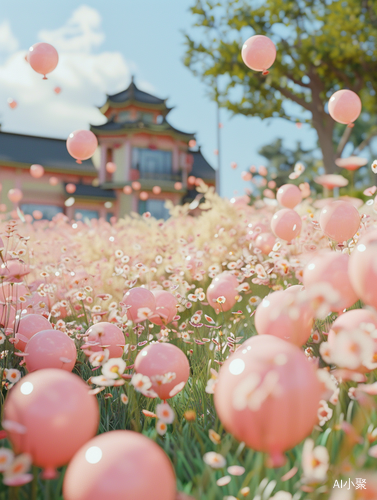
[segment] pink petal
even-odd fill
[[[224,476],[222,477],[216,481],[216,484],[219,486],[224,486],[228,484],[231,480],[231,476]]]
[[[20,486],[28,483],[32,481],[33,479],[33,475],[31,474],[20,474],[18,475],[4,475],[3,479],[3,483],[8,486]]]
[[[169,396],[172,397],[174,396],[182,390],[185,385],[185,382],[182,382],[177,385],[169,392]]]
[[[244,474],[245,470],[245,468],[241,466],[235,465],[227,468],[228,473],[235,476],[240,476]]]
[[[372,186],[367,188],[363,191],[363,194],[366,196],[371,196],[376,192],[377,188],[376,186]]]

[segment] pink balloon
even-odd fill
[[[57,94],[60,94],[61,92],[61,88],[58,86],[54,88],[54,92]]]
[[[259,335],[271,335],[280,338],[298,346],[304,345],[310,337],[314,320],[313,313],[308,305],[301,304],[296,300],[297,294],[302,292],[294,290],[288,293],[285,291],[277,291],[267,295],[257,307],[255,315],[255,327]]]
[[[377,329],[377,315],[374,311],[363,309],[355,309],[346,312],[338,317],[331,325],[331,329],[335,334],[342,330],[350,331],[354,330],[359,329],[362,323],[369,324],[373,324]]]
[[[16,315],[16,311],[14,307],[12,305],[8,304],[0,304],[0,326],[4,327],[5,328],[10,327],[13,323],[15,319]]]
[[[32,177],[37,178],[41,178],[44,174],[44,169],[41,165],[35,164],[30,166],[30,173]]]
[[[149,378],[152,383],[151,389],[156,392],[160,399],[166,400],[172,397],[183,388],[187,381],[190,373],[190,368],[188,360],[185,354],[179,348],[172,344],[168,343],[154,343],[145,347],[140,351],[135,360],[135,371]],[[167,374],[175,374],[174,378],[171,382],[163,383],[160,378]]]
[[[300,292],[304,290],[304,286],[302,285],[292,285],[284,290],[284,292],[293,293],[295,293]]]
[[[312,432],[313,427],[318,420],[317,413],[323,389],[316,375],[315,367],[309,363],[301,349],[276,337],[266,335],[253,337],[244,342],[225,362],[221,369],[214,397],[216,411],[225,429],[237,439],[255,450],[268,453],[273,466],[280,467],[285,462],[283,453],[299,443]]]
[[[223,272],[214,278],[207,289],[207,299],[209,303],[215,310],[217,314],[223,311],[228,311],[236,304],[239,293],[237,289],[239,283],[236,277],[229,272]],[[222,303],[216,301],[221,297],[224,297],[226,302]]]
[[[360,225],[360,216],[357,209],[350,203],[345,201],[337,200],[330,203],[323,208],[320,214],[319,223],[322,230],[328,237],[339,243],[342,243],[353,237],[358,230]]]
[[[357,244],[350,257],[349,266],[349,275],[351,283],[358,297],[366,304],[372,306],[377,310],[377,295],[376,291],[377,275],[376,254],[377,256],[377,230],[372,230],[359,239]]]
[[[124,186],[123,190],[124,194],[127,194],[128,195],[132,193],[132,187],[127,185],[125,186]]]
[[[109,358],[117,358],[122,356],[125,343],[125,338],[122,330],[112,323],[106,322],[99,322],[92,326],[86,331],[87,341],[86,353],[88,356],[93,352],[101,351],[105,348],[109,350]]]
[[[58,64],[59,58],[58,54],[55,48],[51,45],[47,43],[38,43],[29,48],[28,61],[33,70],[43,75],[43,79],[47,79],[46,75],[54,70]]]
[[[133,431],[117,430],[97,436],[85,444],[75,455],[69,465],[65,474],[63,486],[64,500],[126,500],[175,500],[176,493],[175,475],[170,461],[165,453],[156,443],[144,436]]]
[[[302,194],[300,189],[296,185],[290,184],[285,184],[278,189],[276,197],[278,202],[284,207],[292,209],[299,204],[302,200]]]
[[[74,341],[66,334],[58,330],[48,329],[39,332],[33,335],[27,343],[25,349],[26,358],[25,359],[26,368],[30,372],[48,368],[56,368],[65,370],[70,372],[73,370],[77,356],[76,347]]]
[[[106,165],[106,171],[111,174],[116,172],[117,168],[116,164],[113,162],[108,162]]]
[[[263,254],[268,255],[272,250],[275,244],[276,240],[274,236],[270,233],[266,232],[267,233],[263,233],[259,234],[255,240],[254,246],[262,251]]]
[[[139,195],[140,200],[144,200],[143,201],[147,200],[149,196],[147,192],[145,191],[141,191]]]
[[[156,314],[151,317],[150,319],[154,324],[159,325],[166,325],[170,323],[177,314],[177,308],[178,302],[176,298],[169,292],[162,290],[153,290],[152,292],[155,298],[156,304]]]
[[[340,312],[347,308],[351,307],[358,299],[349,279],[348,273],[349,255],[336,252],[321,252],[312,259],[305,267],[303,275],[303,283],[305,288],[309,290],[311,286],[321,283],[329,284],[339,295],[339,300],[333,305],[331,311]]]
[[[339,123],[350,125],[358,118],[361,112],[362,106],[361,101],[358,95],[354,92],[350,90],[339,90],[332,95],[329,101],[328,105],[329,113],[332,118]]]
[[[44,474],[45,478],[52,478],[56,476],[55,468],[67,464],[80,447],[95,435],[99,425],[99,410],[96,398],[88,393],[88,385],[76,375],[63,370],[51,369],[45,369],[29,374],[21,379],[11,390],[6,399],[4,407],[4,421],[8,423],[7,430],[9,438],[16,453],[29,453],[35,465],[45,469]]]
[[[16,108],[18,104],[17,101],[12,98],[8,98],[7,100],[8,104],[11,109],[15,109]]]
[[[76,185],[72,183],[69,183],[66,185],[66,189],[67,193],[72,194],[76,191]]]
[[[274,43],[268,37],[261,35],[255,35],[246,40],[242,48],[241,54],[244,62],[248,67],[256,71],[262,71],[264,75],[268,74],[267,69],[271,67],[275,60],[276,56],[276,48]]]
[[[53,176],[54,177],[50,177],[49,182],[50,185],[54,186],[58,184],[59,182],[58,178]]]
[[[25,352],[24,351],[28,341],[35,334],[44,330],[52,330],[52,325],[46,318],[39,314],[29,314],[23,317],[22,317],[18,324],[17,332],[15,336],[17,340],[14,346],[21,351]]]
[[[302,221],[298,213],[291,209],[286,208],[280,210],[273,215],[271,222],[271,228],[275,236],[289,242],[300,234],[302,225]]]
[[[138,323],[147,319],[153,316],[156,311],[156,301],[155,297],[153,293],[147,289],[142,287],[135,287],[126,292],[123,298],[123,304],[128,307],[127,311],[127,315],[128,319],[133,321],[134,323]]]
[[[17,204],[22,199],[23,195],[22,191],[20,189],[16,188],[12,189],[11,188],[8,192],[8,199],[12,202]]]
[[[253,238],[251,239],[256,239],[261,233],[265,233],[269,231],[269,228],[264,224],[260,222],[252,222],[248,224],[249,231],[248,234]]]
[[[74,159],[75,157],[77,163],[81,164],[83,160],[87,160],[93,155],[96,150],[98,146],[98,142],[96,137],[93,132],[86,130],[76,130],[70,134],[68,138],[66,143],[68,152]]]
[[[160,194],[161,192],[161,187],[159,186],[155,186],[152,188],[152,192],[155,194]],[[130,186],[126,186],[124,187],[128,187]],[[127,192],[126,194],[128,194]]]

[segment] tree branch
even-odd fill
[[[352,128],[347,126],[344,131],[338,145],[336,152],[336,158],[338,158],[341,156],[344,149],[349,139],[352,132]]]
[[[307,102],[303,99],[297,96],[292,92],[289,89],[281,87],[277,85],[273,87],[277,90],[286,98],[291,100],[305,109],[313,113],[313,109],[311,104]]]

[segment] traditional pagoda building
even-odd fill
[[[79,164],[68,154],[64,140],[9,133],[0,131],[0,182],[3,188],[2,202],[8,211],[14,207],[5,195],[9,189],[16,187],[22,190],[23,198],[19,204],[25,214],[32,214],[36,211],[42,212],[44,218],[50,219],[59,212],[63,212],[71,218],[121,217],[132,212],[143,213],[147,211],[157,218],[166,218],[168,214],[164,204],[169,198],[176,205],[195,197],[195,180],[200,178],[210,185],[215,185],[215,172],[195,145],[194,134],[175,129],[166,119],[170,109],[165,100],[139,90],[133,79],[127,89],[114,95],[108,95],[106,102],[100,109],[106,119],[105,124],[89,127],[98,138],[99,146],[92,158]],[[41,164],[46,171],[41,179],[33,179],[29,172],[31,164]],[[67,184],[75,184],[75,192],[68,194],[66,188]],[[115,172],[109,172],[107,166],[109,162],[116,164]]]

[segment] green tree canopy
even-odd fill
[[[345,87],[358,93],[362,100],[364,112],[374,116],[377,102],[377,0],[226,0],[219,2],[212,0],[197,0],[191,10],[196,19],[194,32],[197,36],[193,37],[186,34],[186,49],[185,64],[206,82],[212,90],[212,97],[233,113],[266,118],[281,117],[291,121],[310,123],[316,130],[326,172],[335,172],[334,159],[341,154],[353,129],[346,129],[340,146],[336,147],[335,140],[341,140],[336,130],[335,123],[327,112],[327,102],[332,93]],[[249,69],[242,61],[241,50],[243,42],[253,34],[264,34],[273,40],[277,48],[277,58],[268,75],[264,76]]]

